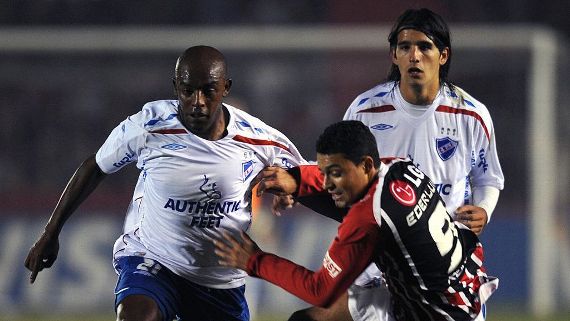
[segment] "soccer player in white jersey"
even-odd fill
[[[377,140],[380,157],[399,157],[408,158],[432,179],[454,219],[464,224],[478,235],[490,219],[504,183],[504,179],[497,154],[493,124],[487,108],[460,88],[450,83],[447,78],[452,56],[450,34],[446,23],[439,15],[427,9],[411,9],[404,12],[394,25],[388,38],[391,50],[392,67],[387,81],[363,93],[356,98],[345,113],[344,120],[359,120],[369,127]],[[381,283],[381,274],[373,263],[340,299],[327,309],[313,307],[295,312],[290,320],[375,320],[389,320],[390,300],[385,288]]]
[[[211,238],[223,232],[236,235],[249,229],[252,217],[250,202],[247,192],[251,181],[262,168],[271,165],[290,167],[304,162],[297,149],[283,134],[250,115],[222,102],[229,92],[232,82],[227,76],[225,57],[216,49],[205,45],[188,48],[179,58],[175,67],[174,88],[179,100],[160,100],[145,104],[140,112],[130,116],[115,128],[97,152],[84,161],[70,180],[42,235],[30,250],[25,265],[32,272],[30,278],[32,284],[40,270],[52,266],[58,253],[58,237],[65,222],[96,187],[106,175],[117,171],[130,163],[136,163],[141,172],[126,219],[125,232],[115,243],[113,258],[114,266],[119,276],[115,292],[116,320],[249,320],[249,310],[244,296],[246,275],[244,271],[219,265]]]

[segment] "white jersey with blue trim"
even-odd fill
[[[205,140],[191,133],[182,125],[177,116],[178,100],[163,100],[147,103],[140,112],[129,117],[116,127],[96,154],[96,161],[104,173],[112,173],[130,163],[136,163],[141,172],[127,215],[124,234],[115,243],[114,258],[129,255],[141,256],[156,260],[177,274],[197,284],[215,288],[234,288],[244,284],[246,274],[242,270],[219,266],[212,239],[224,231],[238,236],[240,231],[248,231],[252,218],[250,199],[246,195],[250,182],[263,167],[271,165],[291,167],[305,162],[295,146],[282,133],[243,111],[224,104],[230,115],[226,136],[216,141]]]
[[[395,157],[408,158],[431,178],[442,197],[450,214],[454,215],[455,210],[462,205],[471,203],[471,186],[490,186],[503,190],[504,178],[497,154],[494,129],[490,115],[486,107],[457,86],[452,90],[445,84],[430,106],[417,106],[404,101],[397,82],[388,82],[379,85],[358,96],[349,107],[344,116],[344,120],[359,120],[369,127],[377,140],[380,157]]]

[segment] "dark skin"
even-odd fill
[[[179,101],[178,117],[183,126],[197,136],[209,140],[217,140],[223,138],[227,133],[226,129],[229,115],[222,104],[222,99],[228,95],[232,83],[231,79],[226,79],[226,64],[223,56],[216,48],[202,46],[188,48],[179,58],[176,65],[175,76],[173,81],[175,93]],[[31,271],[30,278],[30,283],[34,283],[39,272],[53,265],[57,257],[59,249],[59,235],[65,223],[74,212],[89,196],[106,176],[100,169],[95,160],[95,155],[91,155],[82,163],[70,179],[59,200],[42,234],[30,250],[25,261],[26,268]],[[154,321],[162,320],[161,313],[156,302],[146,295],[129,295],[117,306],[117,320],[137,320]]]
[[[218,140],[227,134],[226,128],[229,116],[222,105],[222,99],[228,95],[233,81],[226,78],[226,66],[222,55],[215,49],[208,47],[199,47],[203,50],[196,50],[183,57],[179,58],[175,71],[175,77],[173,81],[174,89],[179,101],[179,108],[178,117],[182,124],[192,133],[204,139],[211,140]]]

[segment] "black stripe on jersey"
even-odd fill
[[[383,248],[379,253],[378,262],[393,296],[394,312],[397,320],[461,320],[469,316],[465,312],[457,313],[457,307],[451,306],[441,294],[449,287],[449,279],[448,270],[456,268],[451,263],[451,257],[455,250],[459,250],[460,242],[451,218],[445,210],[445,205],[429,178],[422,173],[410,161],[399,161],[391,164],[375,195],[380,195],[380,213],[374,214],[382,219],[380,226]],[[415,194],[414,203],[408,199],[398,198],[398,192],[394,192],[393,181],[398,186],[405,186],[399,191],[406,190],[406,196]]]

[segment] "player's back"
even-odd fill
[[[382,250],[379,255],[378,261],[394,300],[394,314],[398,320],[446,320],[445,315],[451,316],[455,320],[467,320],[471,318],[462,308],[449,302],[453,296],[450,292],[462,292],[467,289],[459,282],[459,278],[465,277],[466,262],[477,246],[477,238],[471,231],[459,229],[447,212],[441,198],[429,178],[409,161],[393,161],[381,179],[375,197],[380,197],[380,211],[375,210],[376,221],[380,221]],[[475,301],[475,297],[467,291],[467,299]],[[471,313],[479,313],[474,309]]]

